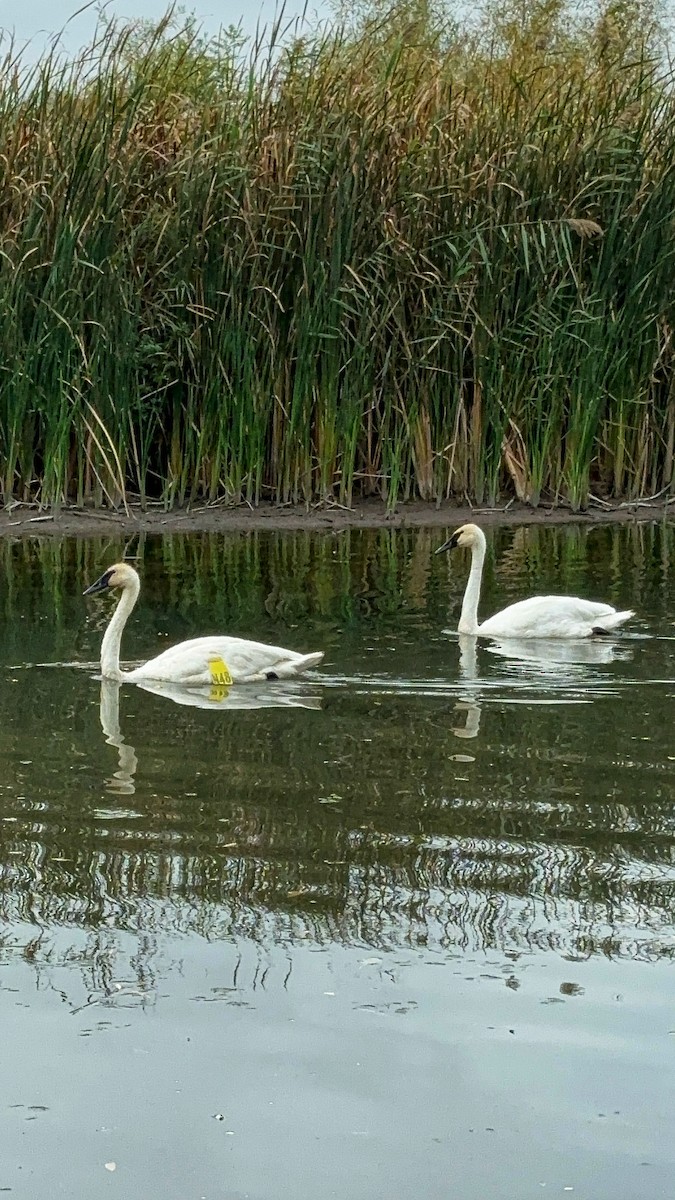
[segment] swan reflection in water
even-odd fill
[[[605,666],[618,661],[629,661],[634,653],[625,645],[603,639],[585,640],[550,640],[502,639],[480,647],[489,653],[518,665],[517,675],[512,682],[522,687],[523,678],[529,678],[549,687],[582,686],[594,677],[583,669],[587,666]],[[474,738],[479,734],[481,714],[481,695],[488,681],[478,675],[477,650],[477,637],[470,635],[459,635],[459,667],[460,679],[466,686],[460,699],[455,705],[455,711],[466,713],[464,725],[453,727],[452,732],[459,738]]]
[[[479,733],[481,714],[481,706],[477,702],[475,684],[479,683],[477,668],[477,636],[459,634],[459,640],[460,657],[459,664],[460,679],[467,684],[467,692],[454,706],[455,712],[465,712],[465,725],[452,726],[452,731],[456,737],[463,739],[475,738]]]
[[[121,795],[129,795],[135,792],[134,779],[138,764],[134,747],[124,741],[119,722],[119,692],[121,684],[104,678],[101,682],[100,697],[100,723],[107,743],[117,748],[118,754],[118,769],[111,778],[106,780],[106,787],[108,791]]]
[[[283,681],[256,686],[249,684],[246,689],[216,685],[200,687],[186,687],[169,682],[147,680],[136,684],[142,690],[169,699],[180,705],[203,709],[232,710],[271,708],[299,708],[317,710],[322,706],[322,696],[311,692],[308,685],[303,689],[301,684],[292,685]]]
[[[183,688],[174,684],[148,681],[137,685],[141,689],[166,698],[180,705],[205,709],[233,710],[267,708],[299,708],[317,710],[321,708],[322,697],[298,686],[286,686],[278,682],[273,685],[250,686],[246,688],[205,687],[201,688]],[[121,795],[135,793],[134,779],[138,764],[135,748],[125,740],[120,728],[119,705],[120,682],[102,678],[100,693],[100,723],[106,742],[118,750],[118,769],[106,782],[107,790]]]
[[[569,672],[560,672],[559,666],[607,665],[617,661],[629,661],[633,656],[633,652],[625,645],[599,638],[594,640],[546,641],[540,642],[522,639],[508,639],[496,641],[486,646],[487,652],[509,659],[516,659],[523,663],[533,663],[546,672],[569,680]]]

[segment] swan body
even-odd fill
[[[466,524],[457,529],[436,553],[460,547],[470,547],[472,555],[471,569],[464,596],[458,630],[462,634],[502,639],[512,638],[531,639],[555,638],[578,639],[612,632],[635,614],[630,610],[619,612],[610,605],[567,596],[548,596],[532,597],[509,606],[479,625],[477,614],[486,544],[485,536],[480,528],[473,524]]]
[[[166,650],[140,667],[127,671],[121,670],[119,661],[121,638],[127,620],[136,603],[140,590],[140,580],[136,571],[127,563],[119,563],[110,568],[83,593],[89,596],[112,588],[121,591],[120,599],[104,636],[101,648],[101,674],[104,679],[138,682],[150,681],[172,683],[187,687],[215,685],[226,687],[233,683],[254,683],[294,677],[317,665],[323,659],[323,652],[301,654],[291,650],[239,638],[223,636],[202,637],[188,640]]]

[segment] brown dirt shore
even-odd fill
[[[154,508],[144,512],[131,505],[126,513],[65,507],[58,512],[39,512],[35,507],[16,505],[0,512],[0,537],[87,537],[123,535],[142,532],[157,535],[169,533],[196,533],[301,530],[326,531],[353,528],[453,527],[471,519],[482,525],[557,525],[571,523],[584,525],[657,520],[667,517],[675,520],[675,506],[645,502],[608,508],[598,506],[582,514],[559,508],[532,508],[514,503],[498,509],[461,507],[450,505],[439,507],[421,502],[400,505],[390,514],[378,500],[360,502],[351,509],[329,506],[307,509],[303,506],[285,507],[263,504],[256,508],[219,506],[170,511]]]

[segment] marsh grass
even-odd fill
[[[508,497],[586,507],[591,496],[622,500],[672,491],[675,424],[672,348],[675,185],[675,117],[672,85],[636,17],[617,24],[615,4],[563,36],[558,12],[542,30],[542,6],[511,28],[501,18],[469,35],[410,21],[410,5],[383,22],[364,18],[357,27],[288,39],[273,52],[201,40],[193,26],[105,27],[80,59],[66,64],[50,53],[28,74],[9,52],[0,73],[0,487],[3,499],[119,506],[132,497],[173,505],[222,502],[352,503],[357,497],[459,499],[491,504]]]

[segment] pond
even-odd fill
[[[324,1200],[518,1200],[555,1195],[613,1200],[672,1195],[674,1171],[675,937],[675,585],[675,527],[648,523],[621,527],[502,528],[489,532],[483,615],[534,592],[571,592],[638,610],[619,638],[536,650],[460,642],[454,632],[469,564],[460,553],[434,557],[441,530],[146,537],[132,542],[8,540],[1,544],[0,751],[0,1014],[3,1028],[1,1189],[19,1200],[58,1196],[136,1200]],[[144,587],[122,642],[125,662],[138,662],[177,640],[214,630],[327,654],[322,668],[295,683],[188,696],[101,684],[95,673],[111,602],[82,590],[125,551],[137,561]]]

